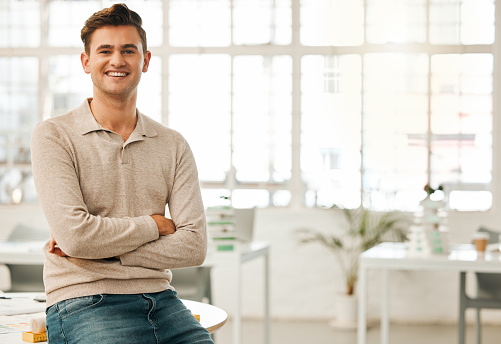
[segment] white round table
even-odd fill
[[[200,302],[192,301],[191,300],[182,300],[185,305],[192,313],[200,316],[200,322],[203,327],[207,329],[209,333],[213,333],[223,326],[226,322],[227,318],[227,313],[223,310],[215,306],[208,304]]]

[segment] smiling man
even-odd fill
[[[40,122],[32,134],[32,167],[39,199],[50,227],[51,237],[45,246],[44,280],[47,297],[47,331],[50,344],[69,343],[100,344],[123,343],[187,343],[213,343],[208,333],[185,307],[170,284],[172,275],[169,269],[200,265],[205,259],[207,244],[204,210],[201,198],[197,169],[190,147],[180,134],[148,118],[136,109],[137,90],[142,74],[148,71],[151,54],[147,49],[146,35],[139,15],[120,3],[91,15],[80,33],[86,50],[80,55],[84,73],[90,74],[93,84],[93,97],[85,100],[78,108],[63,115]],[[166,205],[172,218],[165,217]]]

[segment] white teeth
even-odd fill
[[[126,76],[126,73],[116,72],[108,72],[107,75],[117,77],[122,77]]]

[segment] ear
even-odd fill
[[[90,65],[90,61],[88,55],[84,52],[82,52],[81,55],[81,61],[83,69],[85,73],[90,74],[91,70]]]
[[[149,63],[151,59],[151,52],[149,51],[147,51],[144,57],[142,72],[147,72],[149,65]]]

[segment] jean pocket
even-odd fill
[[[86,296],[74,298],[63,301],[61,301],[58,305],[59,310],[61,318],[65,318],[76,314],[94,307],[100,304],[104,299],[103,295],[93,295],[89,296]]]
[[[46,317],[49,317],[56,313],[57,313],[57,308],[55,304],[51,306],[46,309],[45,314],[46,312]]]

